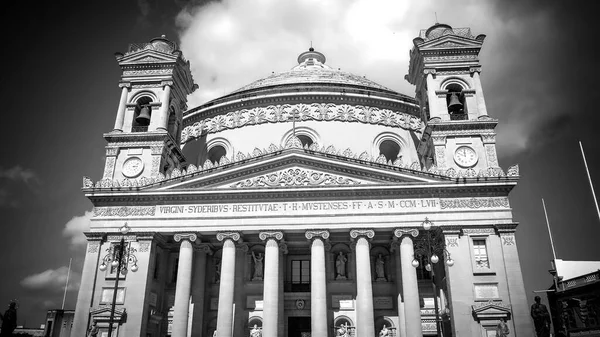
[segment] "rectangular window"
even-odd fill
[[[473,245],[475,264],[476,269],[490,269],[488,255],[486,245],[486,239],[473,239]]]
[[[291,260],[291,275],[292,291],[310,291],[310,260]]]

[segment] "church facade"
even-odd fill
[[[119,83],[121,91],[113,130],[104,134],[107,144],[103,178],[95,182],[84,176],[83,191],[94,206],[72,334],[82,337],[95,322],[104,337],[112,325],[112,336],[266,336],[331,336],[495,336],[495,326],[505,318],[513,336],[533,336],[515,238],[516,227],[508,196],[519,179],[518,166],[501,169],[496,155],[495,118],[487,111],[479,76],[482,68],[478,56],[486,36],[472,34],[470,29],[436,24],[415,37],[406,79],[416,87],[416,97],[401,94],[367,79],[329,66],[323,53],[311,49],[298,55],[296,67],[259,80],[195,108],[187,109],[187,96],[196,89],[188,63],[175,44],[163,37],[130,46],[126,53],[115,55],[123,73]]]

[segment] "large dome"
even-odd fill
[[[311,47],[308,51],[301,54],[298,58],[298,65],[291,70],[273,74],[265,78],[260,79],[249,84],[233,92],[236,93],[284,85],[312,84],[321,85],[336,85],[351,86],[388,91],[395,94],[393,90],[367,79],[363,76],[359,76],[354,74],[335,69],[325,64],[325,56]]]

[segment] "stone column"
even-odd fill
[[[156,121],[150,131],[163,130],[167,131],[169,117],[168,115],[169,111],[170,97],[171,87],[174,83],[171,81],[163,81],[162,86],[164,87],[163,92],[163,96],[161,101],[161,105],[159,109],[158,114]]]
[[[404,300],[404,296],[402,288],[403,284],[402,277],[402,272],[400,263],[401,259],[400,248],[400,244],[396,237],[392,243],[391,248],[391,252],[397,252],[395,259],[396,265],[396,282],[397,292],[398,318],[398,322],[397,337],[408,337],[406,333],[405,308]]]
[[[369,239],[374,238],[374,231],[369,229],[355,229],[350,231],[350,235],[352,239],[356,240],[355,254],[356,264],[357,308],[356,313],[357,317],[356,328],[356,336],[375,336],[373,301],[371,268],[370,251],[370,246]]]
[[[417,229],[396,229],[394,233],[396,237],[401,238],[400,251],[402,278],[402,285],[404,297],[405,316],[406,328],[406,336],[415,337],[422,336],[421,316],[419,298],[418,283],[416,273],[416,269],[411,265],[414,258],[414,247],[411,237],[417,237],[419,233]]]
[[[325,230],[313,230],[304,232],[307,240],[312,240],[311,249],[311,335],[328,337],[327,310],[326,268],[325,259],[325,246],[324,241],[328,239],[330,234]]]
[[[117,131],[122,132],[126,107],[128,92],[132,84],[124,82],[119,84],[122,89],[122,91],[117,112],[115,123],[113,131]]]
[[[217,233],[217,239],[223,242],[221,265],[220,271],[221,273],[218,303],[217,324],[217,337],[232,337],[233,333],[233,310],[235,283],[235,268],[236,252],[235,241],[240,240],[240,234],[236,232]]]
[[[265,265],[263,289],[263,323],[262,336],[267,337],[278,337],[279,299],[279,246],[278,241],[283,240],[283,232],[275,231],[277,232],[260,232],[259,237],[262,241],[266,241],[265,248]]]
[[[484,97],[481,83],[480,76],[481,67],[477,67],[475,68],[471,68],[470,71],[472,73],[474,88],[475,86],[478,113],[478,117],[483,116],[488,116],[486,105]]]
[[[181,243],[179,257],[175,295],[172,336],[175,337],[187,337],[187,331],[189,312],[189,305],[191,286],[193,259],[193,248],[192,243],[196,241],[198,235],[191,233],[179,233],[174,235],[174,240]]]

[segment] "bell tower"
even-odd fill
[[[473,36],[469,28],[453,28],[448,25],[438,23],[428,29],[422,31],[413,41],[414,46],[410,53],[409,73],[405,77],[410,83],[416,86],[416,96],[421,108],[421,117],[427,124],[419,149],[422,165],[427,168],[434,166],[441,170],[454,169],[459,176],[473,177],[498,167],[495,143],[495,129],[497,121],[488,115],[480,79],[481,66],[479,62],[479,54],[485,38],[483,34]]]
[[[197,88],[191,74],[189,61],[186,61],[175,43],[167,39],[164,35],[145,43],[130,44],[126,54],[118,53],[114,54],[122,71],[120,84],[121,94],[113,131],[103,134],[108,143],[106,147],[106,158],[103,181],[126,181],[130,179],[150,179],[162,174],[167,174],[175,168],[179,168],[184,159],[180,146],[182,114],[186,108],[187,96]]]

